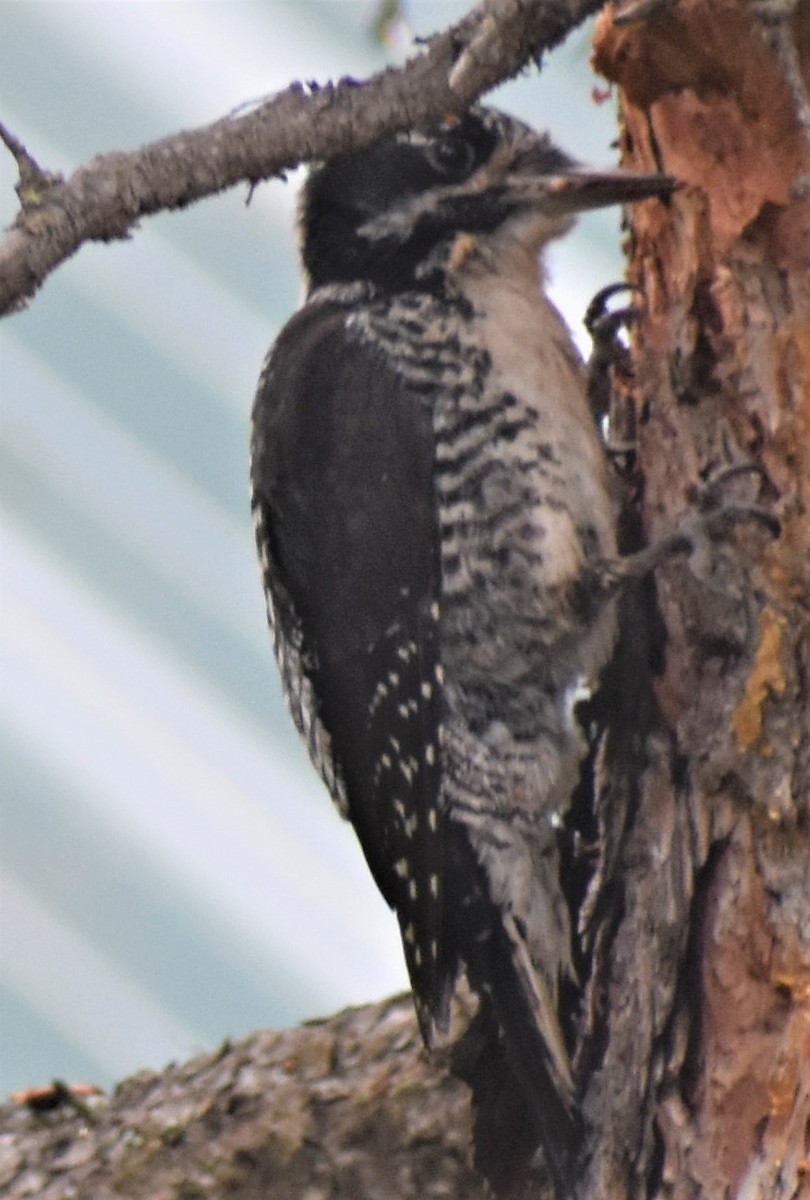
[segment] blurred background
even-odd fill
[[[127,243],[88,246],[49,278],[29,309],[0,324],[0,1095],[57,1077],[108,1085],[141,1067],[159,1067],[260,1027],[286,1025],[406,987],[396,924],[371,883],[351,830],[339,820],[295,737],[281,700],[257,575],[247,495],[248,425],[252,394],[266,348],[298,302],[293,179],[230,192],[182,212],[148,219]],[[4,0],[0,5],[0,117],[45,168],[67,174],[99,152],[126,149],[217,117],[299,80],[360,77],[404,57],[410,34],[401,24],[382,42],[372,32],[378,0],[184,0],[78,3]],[[614,162],[615,106],[594,103],[586,29],[534,70],[492,95],[493,102],[552,132],[567,149],[586,162]],[[553,295],[576,332],[595,288],[622,276],[617,212],[592,215],[551,259]],[[426,35],[461,17],[468,5],[427,0],[404,6],[411,33]],[[0,225],[7,226],[16,212],[14,162],[0,147]]]

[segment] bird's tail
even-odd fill
[[[480,998],[479,1012],[455,1052],[454,1069],[471,1087],[475,1103],[475,1165],[500,1196],[520,1196],[538,1147],[542,1151],[558,1200],[568,1200],[582,1133],[569,1060],[557,1017],[556,1002],[540,973],[533,967],[525,940],[515,917],[492,903],[482,887],[474,902],[465,905],[464,954],[470,985]]]

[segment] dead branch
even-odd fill
[[[296,83],[247,112],[230,114],[205,127],[179,132],[134,151],[107,153],[80,167],[68,180],[37,168],[33,158],[6,130],[4,140],[26,170],[25,186],[17,189],[23,206],[0,246],[0,314],[12,313],[31,297],[50,272],[87,242],[128,238],[142,216],[179,208],[243,181],[253,185],[304,162],[359,148],[390,132],[437,121],[446,113],[462,110],[486,90],[512,76],[600,7],[600,0],[485,0],[401,68],[384,70],[363,83],[348,78],[320,87]]]

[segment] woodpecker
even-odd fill
[[[428,1048],[447,1025],[449,1001],[461,970],[487,1010],[515,1088],[562,1196],[578,1137],[575,1082],[558,1012],[560,982],[573,974],[571,921],[560,878],[560,831],[589,746],[575,707],[595,686],[616,640],[615,603],[592,583],[616,555],[616,508],[608,463],[586,397],[585,371],[562,319],[545,295],[539,254],[549,241],[567,232],[578,211],[671,193],[674,181],[659,175],[583,170],[544,136],[497,110],[477,107],[434,128],[399,134],[311,169],[300,203],[300,232],[307,301],[281,332],[263,367],[252,417],[252,511],[274,648],[292,718],[340,812],[352,822],[377,886],[397,915],[421,1033]]]

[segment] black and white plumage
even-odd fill
[[[253,513],[275,650],[292,716],[340,810],[353,823],[376,883],[397,916],[425,1043],[446,1023],[449,997],[461,968],[486,1006],[507,1067],[560,1190],[576,1143],[575,1087],[558,1017],[558,983],[572,971],[570,919],[560,880],[558,834],[588,746],[574,714],[577,700],[593,688],[614,644],[615,617],[610,600],[591,596],[586,582],[616,555],[614,501],[606,461],[586,399],[582,366],[561,319],[543,294],[537,256],[544,243],[568,230],[577,210],[671,192],[672,182],[656,176],[581,171],[545,138],[498,111],[478,108],[434,131],[396,136],[312,171],[301,204],[302,257],[308,280],[307,302],[282,331],[264,366],[255,403],[252,452]]]

